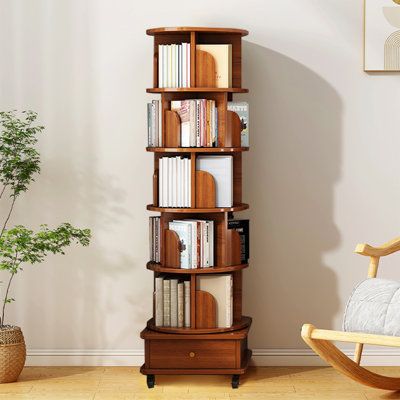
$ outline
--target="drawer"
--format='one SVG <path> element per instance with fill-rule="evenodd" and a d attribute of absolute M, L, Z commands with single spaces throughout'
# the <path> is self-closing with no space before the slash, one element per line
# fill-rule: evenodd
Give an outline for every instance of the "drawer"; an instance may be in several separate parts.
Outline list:
<path fill-rule="evenodd" d="M 236 368 L 236 345 L 240 345 L 236 340 L 194 340 L 187 339 L 183 340 L 149 340 L 149 358 L 150 368 Z"/>

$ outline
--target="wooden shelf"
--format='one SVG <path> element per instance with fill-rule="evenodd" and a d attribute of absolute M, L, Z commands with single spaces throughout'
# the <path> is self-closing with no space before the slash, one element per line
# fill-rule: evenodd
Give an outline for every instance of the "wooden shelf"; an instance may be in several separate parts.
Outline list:
<path fill-rule="evenodd" d="M 249 204 L 242 203 L 232 206 L 234 207 L 212 208 L 171 208 L 159 207 L 152 205 L 147 205 L 147 210 L 152 211 L 158 212 L 173 213 L 193 214 L 200 213 L 208 213 L 237 212 L 245 210 L 249 208 Z"/>
<path fill-rule="evenodd" d="M 168 147 L 146 147 L 146 151 L 150 152 L 159 153 L 237 153 L 249 151 L 249 147 L 198 147 L 200 148 L 194 147 L 180 147 L 176 148 Z"/>
<path fill-rule="evenodd" d="M 176 268 L 164 267 L 157 263 L 151 262 L 147 262 L 146 268 L 155 272 L 175 274 L 208 274 L 223 273 L 227 273 L 241 270 L 246 268 L 250 265 L 246 264 L 242 264 L 229 266 L 225 266 L 204 268 L 184 269 L 180 268 Z"/>
<path fill-rule="evenodd" d="M 226 88 L 206 87 L 192 87 L 188 88 L 147 88 L 146 91 L 148 93 L 175 93 L 179 92 L 180 93 L 184 92 L 191 93 L 196 92 L 225 93 L 248 93 L 249 90 L 244 88 Z"/>
<path fill-rule="evenodd" d="M 237 34 L 243 36 L 248 35 L 248 31 L 243 29 L 230 28 L 206 27 L 161 27 L 157 28 L 146 29 L 146 34 L 152 36 L 157 35 L 177 33 L 188 33 L 192 32 L 209 33 L 216 34 L 214 33 L 231 34 Z"/>
<path fill-rule="evenodd" d="M 156 327 L 154 323 L 154 318 L 150 319 L 147 323 L 147 327 L 152 330 L 159 332 L 170 333 L 182 334 L 186 335 L 205 334 L 215 334 L 219 333 L 235 331 L 243 329 L 251 325 L 252 319 L 246 316 L 242 316 L 241 321 L 232 325 L 231 327 L 227 328 L 207 328 L 201 329 L 183 328 L 161 327 Z"/>

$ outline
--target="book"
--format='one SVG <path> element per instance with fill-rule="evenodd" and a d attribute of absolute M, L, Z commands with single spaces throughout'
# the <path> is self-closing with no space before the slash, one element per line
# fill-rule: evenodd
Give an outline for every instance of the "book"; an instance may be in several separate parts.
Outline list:
<path fill-rule="evenodd" d="M 180 118 L 181 122 L 181 147 L 191 147 L 190 132 L 190 100 L 175 100 L 171 102 L 171 110 L 177 112 Z"/>
<path fill-rule="evenodd" d="M 164 322 L 164 315 L 163 310 L 164 312 L 163 305 L 164 301 L 163 296 L 163 284 L 164 278 L 162 277 L 156 277 L 155 280 L 155 326 L 163 326 Z"/>
<path fill-rule="evenodd" d="M 178 282 L 178 327 L 181 328 L 184 326 L 184 282 Z"/>
<path fill-rule="evenodd" d="M 215 61 L 216 73 L 215 77 L 216 87 L 219 88 L 228 88 L 232 87 L 232 44 L 198 44 L 195 49 L 204 51 L 212 55 Z"/>
<path fill-rule="evenodd" d="M 196 170 L 199 170 L 208 172 L 214 177 L 216 189 L 216 207 L 232 207 L 233 203 L 233 160 L 232 156 L 202 156 L 204 155 L 196 157 Z"/>
<path fill-rule="evenodd" d="M 163 326 L 168 327 L 172 326 L 171 325 L 170 310 L 171 312 L 170 303 L 170 280 L 164 278 L 163 283 Z"/>
<path fill-rule="evenodd" d="M 149 247 L 150 261 L 155 262 L 160 262 L 160 217 L 149 217 Z"/>
<path fill-rule="evenodd" d="M 197 276 L 197 289 L 208 292 L 216 299 L 216 313 L 217 327 L 221 328 L 232 326 L 233 320 L 233 292 L 232 294 L 233 283 L 232 274 L 220 274 L 218 275 L 203 275 Z"/>
<path fill-rule="evenodd" d="M 170 326 L 173 327 L 177 327 L 178 325 L 178 279 L 170 279 L 170 292 L 171 290 L 170 297 L 170 322 L 171 320 Z"/>
<path fill-rule="evenodd" d="M 246 264 L 250 256 L 249 253 L 249 233 L 250 235 L 249 226 L 249 219 L 239 219 L 241 220 L 233 219 L 229 219 L 228 222 L 228 229 L 232 229 L 236 230 L 239 234 L 240 238 L 241 252 L 241 263 Z"/>
<path fill-rule="evenodd" d="M 237 113 L 240 119 L 241 123 L 241 147 L 249 147 L 249 104 L 246 102 L 228 102 L 228 106 L 227 109 Z"/>
<path fill-rule="evenodd" d="M 190 311 L 191 305 L 191 282 L 185 280 L 184 283 L 184 327 L 190 328 L 191 326 L 191 315 Z"/>
<path fill-rule="evenodd" d="M 175 231 L 179 237 L 180 245 L 180 268 L 186 269 L 190 269 L 192 264 L 192 256 L 190 243 L 192 238 L 191 225 L 183 223 L 180 221 L 170 221 L 169 224 L 169 229 Z"/>

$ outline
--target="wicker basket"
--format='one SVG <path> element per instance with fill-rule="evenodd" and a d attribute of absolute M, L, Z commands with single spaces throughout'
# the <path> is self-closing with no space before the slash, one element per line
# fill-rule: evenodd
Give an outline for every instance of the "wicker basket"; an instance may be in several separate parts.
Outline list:
<path fill-rule="evenodd" d="M 23 335 L 21 330 L 19 327 L 12 326 L 8 327 L 3 327 L 0 331 L 0 383 L 16 382 L 24 366 L 26 357 L 26 349 Z"/>

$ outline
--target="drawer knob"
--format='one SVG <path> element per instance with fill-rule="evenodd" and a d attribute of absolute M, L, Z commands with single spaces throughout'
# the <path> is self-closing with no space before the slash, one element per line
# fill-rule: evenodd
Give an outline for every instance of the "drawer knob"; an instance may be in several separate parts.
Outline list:
<path fill-rule="evenodd" d="M 194 352 L 190 352 L 189 355 L 191 358 L 195 357 L 195 353 Z"/>

